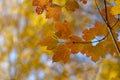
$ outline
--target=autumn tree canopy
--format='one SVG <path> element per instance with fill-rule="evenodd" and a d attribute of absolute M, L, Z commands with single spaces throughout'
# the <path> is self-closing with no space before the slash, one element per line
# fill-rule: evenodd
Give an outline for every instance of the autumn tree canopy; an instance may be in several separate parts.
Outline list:
<path fill-rule="evenodd" d="M 120 28 L 119 30 L 120 24 L 119 18 L 120 10 L 120 0 L 9 0 L 11 1 L 5 0 L 0 0 L 0 80 L 120 80 L 120 75 L 119 77 L 120 69 Z"/>
<path fill-rule="evenodd" d="M 62 17 L 66 15 L 64 15 L 64 11 L 65 11 L 71 14 L 76 15 L 75 13 L 77 9 L 79 9 L 81 4 L 83 5 L 87 5 L 87 0 L 65 0 L 65 3 L 61 4 L 53 2 L 55 1 L 49 0 L 43 0 L 45 1 L 39 0 L 32 0 L 33 6 L 35 6 L 36 10 L 36 12 L 38 15 L 45 14 L 45 17 L 48 19 L 52 19 L 53 26 L 54 30 L 52 31 L 50 35 L 44 36 L 44 34 L 42 35 L 43 37 L 44 38 L 40 40 L 39 43 L 42 46 L 46 46 L 47 48 L 47 50 L 51 50 L 54 54 L 52 58 L 53 62 L 63 61 L 65 63 L 69 60 L 70 56 L 70 54 L 76 54 L 79 52 L 83 53 L 81 54 L 86 54 L 88 57 L 92 56 L 91 57 L 93 61 L 98 61 L 101 57 L 104 58 L 107 53 L 108 53 L 112 55 L 119 55 L 120 53 L 119 45 L 120 45 L 119 41 L 118 40 L 118 32 L 120 24 L 119 19 L 119 0 L 101 0 L 101 4 L 100 6 L 97 0 L 94 0 L 94 5 L 96 6 L 96 10 L 97 10 L 102 19 L 101 21 L 96 21 L 93 23 L 93 27 L 86 28 L 88 27 L 83 25 L 85 27 L 86 27 L 85 29 L 81 31 L 82 35 L 81 37 L 80 34 L 74 34 L 74 29 L 76 26 L 72 21 L 68 21 L 65 17 L 65 19 Z M 113 2 L 117 5 L 113 6 L 111 2 Z M 80 18 L 78 18 L 78 20 L 83 20 Z M 77 25 L 79 28 L 80 29 L 80 25 Z M 82 12 L 77 13 L 80 14 L 82 14 Z M 97 43 L 96 44 L 96 45 L 93 44 Z M 43 13 L 44 12 L 46 13 Z"/>

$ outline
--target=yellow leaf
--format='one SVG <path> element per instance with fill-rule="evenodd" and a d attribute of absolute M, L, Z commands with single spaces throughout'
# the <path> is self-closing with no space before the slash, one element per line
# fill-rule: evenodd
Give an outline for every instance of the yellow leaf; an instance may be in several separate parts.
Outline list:
<path fill-rule="evenodd" d="M 50 50 L 54 49 L 57 45 L 57 40 L 49 36 L 47 37 L 46 37 L 42 40 L 39 41 L 39 44 L 42 46 L 47 46 L 47 49 Z"/>
<path fill-rule="evenodd" d="M 117 15 L 120 14 L 120 4 L 111 8 L 113 9 L 111 11 L 113 15 Z"/>
<path fill-rule="evenodd" d="M 115 2 L 116 5 L 112 7 L 111 12 L 113 15 L 117 15 L 120 14 L 120 0 L 109 0 L 109 2 Z"/>

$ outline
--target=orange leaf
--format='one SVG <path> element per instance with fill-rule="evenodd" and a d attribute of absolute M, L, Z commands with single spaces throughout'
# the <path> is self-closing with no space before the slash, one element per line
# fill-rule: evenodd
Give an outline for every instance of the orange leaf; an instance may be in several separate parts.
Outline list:
<path fill-rule="evenodd" d="M 35 6 L 39 6 L 44 7 L 51 1 L 49 0 L 32 0 L 32 5 Z"/>
<path fill-rule="evenodd" d="M 64 63 L 68 62 L 68 61 L 70 57 L 70 51 L 68 47 L 64 44 L 61 44 L 55 49 L 54 54 L 52 58 L 53 62 L 63 61 Z"/>
<path fill-rule="evenodd" d="M 58 5 L 54 4 L 51 6 L 47 6 L 46 10 L 47 10 L 46 14 L 46 18 L 50 18 L 59 19 L 62 13 L 61 11 L 61 7 Z"/>
<path fill-rule="evenodd" d="M 107 28 L 105 24 L 101 22 L 97 22 L 94 24 L 95 26 L 93 29 L 94 32 L 96 36 L 103 36 L 107 34 Z"/>
<path fill-rule="evenodd" d="M 89 28 L 91 29 L 85 29 L 83 32 L 83 39 L 87 40 L 91 40 L 94 39 L 94 38 L 96 35 L 93 29 L 94 28 Z"/>
<path fill-rule="evenodd" d="M 108 21 L 111 26 L 115 24 L 117 20 L 114 15 L 113 16 L 111 12 L 110 12 L 112 7 L 111 6 L 107 6 L 107 14 L 108 18 L 107 16 L 108 20 Z M 101 12 L 103 17 L 104 17 L 105 19 L 106 15 L 105 9 L 102 9 Z"/>
<path fill-rule="evenodd" d="M 106 25 L 101 22 L 96 22 L 94 27 L 93 28 L 85 29 L 83 32 L 84 36 L 83 34 L 83 39 L 88 40 L 92 40 L 96 37 L 94 36 L 105 36 L 107 33 L 107 27 L 105 26 Z"/>
<path fill-rule="evenodd" d="M 112 38 L 111 40 L 110 34 L 104 41 L 105 44 L 104 45 L 105 50 L 111 54 L 111 55 L 116 54 L 117 54 L 117 52 L 114 44 Z M 114 33 L 114 38 L 115 36 L 116 41 L 118 41 L 118 34 Z M 116 43 L 119 45 L 119 42 Z"/>
<path fill-rule="evenodd" d="M 61 38 L 63 39 L 67 39 L 72 35 L 73 31 L 73 30 L 69 22 L 65 21 L 63 23 L 57 22 L 55 22 L 55 27 L 58 33 L 59 31 L 61 34 Z"/>
<path fill-rule="evenodd" d="M 88 44 L 84 45 L 84 47 L 82 51 L 81 52 L 86 54 L 89 58 L 90 56 L 93 61 L 97 61 L 101 58 L 99 57 L 105 57 L 105 56 L 107 52 L 104 48 L 103 46 L 104 44 L 102 41 L 100 44 L 99 42 L 96 46 L 92 46 L 92 44 Z"/>
<path fill-rule="evenodd" d="M 45 9 L 39 6 L 36 7 L 36 12 L 38 15 L 43 13 L 44 10 Z"/>
<path fill-rule="evenodd" d="M 87 1 L 89 0 L 80 0 L 83 4 L 87 4 Z"/>
<path fill-rule="evenodd" d="M 48 51 L 49 50 L 53 50 L 52 49 L 56 48 L 57 44 L 57 40 L 49 36 L 47 37 L 46 37 L 42 40 L 39 41 L 39 44 L 42 46 L 47 46 Z"/>
<path fill-rule="evenodd" d="M 79 8 L 79 5 L 77 1 L 75 0 L 68 0 L 65 5 L 66 10 L 70 11 L 74 11 Z"/>
<path fill-rule="evenodd" d="M 83 44 L 78 43 L 83 41 L 81 39 L 81 38 L 77 36 L 72 35 L 74 36 L 70 37 L 70 41 L 66 43 L 69 48 L 70 48 L 72 53 L 75 54 L 79 52 L 80 52 L 83 47 Z"/>

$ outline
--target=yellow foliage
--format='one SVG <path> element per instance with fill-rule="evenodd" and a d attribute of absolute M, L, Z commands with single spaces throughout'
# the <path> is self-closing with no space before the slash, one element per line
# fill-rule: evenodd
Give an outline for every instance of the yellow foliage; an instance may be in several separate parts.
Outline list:
<path fill-rule="evenodd" d="M 120 80 L 120 75 L 119 77 L 120 69 L 120 58 L 119 60 L 120 57 L 111 57 L 113 58 L 103 60 L 100 64 L 98 74 L 97 72 L 97 76 L 96 79 L 99 80 Z"/>
<path fill-rule="evenodd" d="M 120 0 L 107 0 L 110 2 L 115 2 L 115 6 L 112 7 L 111 12 L 113 15 L 117 15 L 120 14 Z"/>

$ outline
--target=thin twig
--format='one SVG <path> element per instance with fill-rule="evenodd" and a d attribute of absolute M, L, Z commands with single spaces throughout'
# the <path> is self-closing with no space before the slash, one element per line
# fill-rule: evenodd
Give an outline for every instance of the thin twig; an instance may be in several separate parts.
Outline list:
<path fill-rule="evenodd" d="M 120 19 L 119 20 L 119 16 L 118 14 L 118 18 L 117 21 L 111 26 L 112 30 L 118 23 Z"/>
<path fill-rule="evenodd" d="M 114 44 L 117 51 L 117 55 L 120 55 L 120 50 L 116 40 L 113 33 L 110 25 L 108 20 L 108 16 L 107 13 L 108 15 L 107 8 L 106 0 L 104 0 L 105 9 L 106 15 L 107 27 L 109 32 Z"/>
<path fill-rule="evenodd" d="M 95 3 L 100 15 L 105 23 L 106 24 L 107 24 L 106 21 L 102 15 L 102 14 L 98 5 L 96 0 L 95 1 Z"/>
<path fill-rule="evenodd" d="M 103 40 L 107 38 L 105 37 L 107 37 L 109 33 L 107 33 L 106 36 L 99 40 L 93 41 L 88 41 L 76 42 L 72 42 L 75 43 L 86 44 L 99 42 L 103 41 Z"/>
<path fill-rule="evenodd" d="M 107 6 L 106 0 L 104 0 L 105 10 L 105 17 L 107 25 L 109 25 L 108 15 Z"/>

